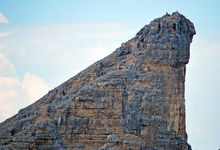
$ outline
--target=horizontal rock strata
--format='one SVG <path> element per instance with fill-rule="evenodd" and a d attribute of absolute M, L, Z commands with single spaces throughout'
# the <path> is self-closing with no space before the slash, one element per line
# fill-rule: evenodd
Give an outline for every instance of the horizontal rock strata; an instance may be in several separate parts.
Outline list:
<path fill-rule="evenodd" d="M 153 20 L 150 24 L 145 26 L 138 32 L 134 38 L 124 43 L 111 54 L 90 66 L 58 87 L 50 91 L 49 93 L 33 104 L 21 110 L 14 116 L 8 119 L 0 124 L 0 149 L 14 149 L 23 150 L 27 149 L 54 150 L 71 149 L 76 150 L 80 149 L 87 150 L 124 150 L 128 149 L 135 150 L 186 150 L 191 149 L 187 141 L 187 136 L 185 128 L 185 107 L 184 88 L 186 65 L 189 61 L 190 51 L 190 44 L 195 33 L 194 25 L 186 18 L 177 12 L 171 15 L 167 14 L 160 18 Z"/>

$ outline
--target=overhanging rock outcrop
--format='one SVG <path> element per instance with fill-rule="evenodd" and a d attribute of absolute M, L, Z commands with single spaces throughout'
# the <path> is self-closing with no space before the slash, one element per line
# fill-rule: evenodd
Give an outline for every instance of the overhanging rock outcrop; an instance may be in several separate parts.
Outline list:
<path fill-rule="evenodd" d="M 184 88 L 186 64 L 189 62 L 190 51 L 190 44 L 195 33 L 194 25 L 187 18 L 175 11 L 172 15 L 167 14 L 160 18 L 153 20 L 150 24 L 145 26 L 138 32 L 134 38 L 124 43 L 111 54 L 99 61 L 93 64 L 78 74 L 50 92 L 42 98 L 31 105 L 21 110 L 14 116 L 8 119 L 0 124 L 0 149 L 61 149 L 83 149 L 90 150 L 94 149 L 107 150 L 119 149 L 124 150 L 128 149 L 135 150 L 186 150 L 191 149 L 187 141 L 187 136 L 185 128 L 185 107 Z"/>

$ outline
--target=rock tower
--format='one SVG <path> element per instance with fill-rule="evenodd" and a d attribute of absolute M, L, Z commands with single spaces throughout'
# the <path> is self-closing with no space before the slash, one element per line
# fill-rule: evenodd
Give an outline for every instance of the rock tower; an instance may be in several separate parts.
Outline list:
<path fill-rule="evenodd" d="M 186 65 L 189 61 L 190 51 L 190 44 L 195 33 L 194 25 L 187 18 L 175 11 L 172 15 L 167 14 L 160 18 L 155 19 L 139 31 L 134 38 L 124 43 L 111 54 L 93 64 L 64 83 L 51 91 L 46 95 L 31 105 L 21 110 L 14 116 L 8 119 L 0 124 L 0 149 L 14 149 L 23 150 L 28 149 L 51 150 L 77 150 L 79 149 L 88 150 L 187 150 L 192 149 L 187 142 L 187 136 L 185 128 L 185 107 L 184 88 Z"/>

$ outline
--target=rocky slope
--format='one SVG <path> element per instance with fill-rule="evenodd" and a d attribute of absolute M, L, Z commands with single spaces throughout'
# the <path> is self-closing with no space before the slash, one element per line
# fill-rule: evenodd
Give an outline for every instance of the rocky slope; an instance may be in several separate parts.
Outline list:
<path fill-rule="evenodd" d="M 193 24 L 186 18 L 177 12 L 171 15 L 167 14 L 160 18 L 153 20 L 150 24 L 145 26 L 137 33 L 135 37 L 123 44 L 108 56 L 90 66 L 78 74 L 50 92 L 42 98 L 31 105 L 21 110 L 14 116 L 8 119 L 0 124 L 0 149 L 60 149 L 81 149 L 90 150 L 94 149 L 107 150 L 125 149 L 140 150 L 186 150 L 191 149 L 187 142 L 187 135 L 185 129 L 185 108 L 184 87 L 186 67 L 184 66 L 189 62 L 190 46 L 195 30 Z"/>

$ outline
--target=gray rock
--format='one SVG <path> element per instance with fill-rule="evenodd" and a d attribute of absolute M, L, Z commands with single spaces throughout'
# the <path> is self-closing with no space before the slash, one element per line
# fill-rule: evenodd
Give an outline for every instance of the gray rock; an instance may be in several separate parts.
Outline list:
<path fill-rule="evenodd" d="M 187 136 L 185 128 L 185 107 L 184 88 L 186 65 L 189 61 L 190 51 L 190 44 L 195 33 L 194 25 L 186 18 L 177 12 L 171 15 L 167 14 L 160 18 L 153 20 L 150 24 L 145 26 L 138 32 L 134 38 L 124 43 L 110 55 L 93 64 L 72 78 L 65 82 L 31 105 L 21 110 L 14 116 L 8 119 L 0 124 L 0 149 L 60 149 L 91 149 L 114 150 L 124 149 L 141 150 L 190 150 L 191 148 L 187 141 Z"/>

